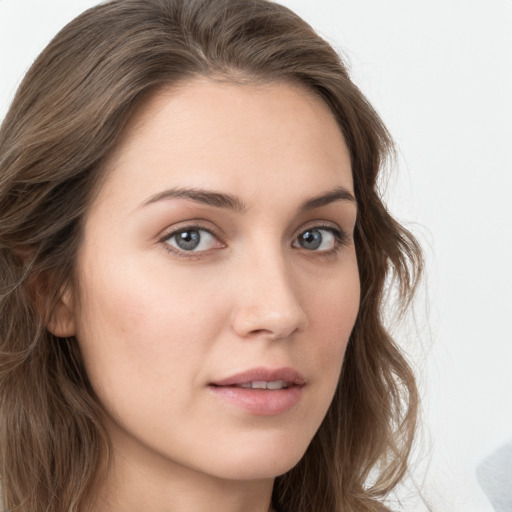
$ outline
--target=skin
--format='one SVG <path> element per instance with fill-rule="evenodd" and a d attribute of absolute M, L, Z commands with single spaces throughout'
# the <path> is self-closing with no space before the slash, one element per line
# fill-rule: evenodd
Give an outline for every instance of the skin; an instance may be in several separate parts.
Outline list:
<path fill-rule="evenodd" d="M 95 492 L 94 510 L 177 512 L 267 512 L 274 478 L 292 468 L 304 453 L 328 409 L 338 381 L 346 345 L 358 312 L 360 287 L 353 235 L 356 213 L 349 153 L 334 116 L 318 97 L 296 86 L 282 83 L 238 85 L 198 78 L 179 87 L 160 90 L 137 112 L 115 153 L 106 164 L 106 178 L 86 217 L 83 244 L 77 263 L 79 290 L 65 294 L 52 328 L 57 335 L 76 335 L 89 377 L 105 411 L 105 425 L 112 439 L 113 457 L 110 473 Z M 225 401 L 212 393 L 209 384 L 254 367 L 276 368 L 291 367 L 301 373 L 305 380 L 298 403 L 281 414 L 260 415 Z M 164 192 L 178 188 L 227 193 L 237 204 L 210 205 L 189 197 L 161 197 Z M 193 250 L 179 249 L 175 232 L 193 226 L 202 243 Z M 303 232 L 313 228 L 323 237 L 320 247 L 304 246 Z M 331 193 L 323 203 L 300 209 L 308 200 Z M 345 233 L 339 242 L 333 232 L 338 231 Z"/>

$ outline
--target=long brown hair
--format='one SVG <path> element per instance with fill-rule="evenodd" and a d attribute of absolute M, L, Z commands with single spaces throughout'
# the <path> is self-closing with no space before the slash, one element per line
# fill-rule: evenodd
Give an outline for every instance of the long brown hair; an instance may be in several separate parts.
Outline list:
<path fill-rule="evenodd" d="M 399 304 L 405 307 L 411 299 L 421 268 L 421 252 L 414 238 L 390 216 L 379 195 L 377 177 L 393 149 L 392 141 L 379 116 L 352 82 L 345 66 L 333 49 L 288 8 L 263 0 L 112 0 L 88 10 L 65 27 L 36 60 L 21 85 L 0 130 L 0 450 L 3 505 L 5 510 L 62 512 L 82 510 L 94 480 L 100 476 L 110 443 L 101 425 L 99 405 L 88 381 L 75 339 L 58 339 L 45 328 L 64 284 L 73 282 L 75 259 L 80 246 L 83 217 L 103 175 L 102 164 L 111 153 L 137 105 L 157 87 L 185 82 L 196 76 L 212 76 L 234 81 L 285 81 L 301 84 L 322 98 L 336 116 L 350 152 L 359 211 L 355 235 L 362 293 L 358 319 L 349 341 L 339 386 L 329 411 L 303 458 L 293 469 L 276 479 L 272 503 L 278 510 L 299 512 L 384 511 L 383 500 L 404 475 L 416 425 L 418 395 L 412 371 L 383 324 L 383 297 L 393 275 Z"/>

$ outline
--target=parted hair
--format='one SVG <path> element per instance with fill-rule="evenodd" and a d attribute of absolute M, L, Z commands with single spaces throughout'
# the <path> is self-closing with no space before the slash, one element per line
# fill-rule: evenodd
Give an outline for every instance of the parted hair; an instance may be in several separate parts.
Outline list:
<path fill-rule="evenodd" d="M 349 340 L 338 388 L 325 418 L 302 459 L 296 466 L 276 479 L 272 498 L 275 509 L 285 512 L 365 512 L 386 510 L 384 499 L 405 475 L 416 426 L 418 394 L 412 370 L 384 325 L 385 298 L 391 282 L 399 292 L 392 297 L 401 308 L 409 306 L 422 266 L 421 250 L 412 235 L 391 217 L 379 194 L 379 176 L 393 151 L 393 141 L 378 115 L 351 80 L 346 65 L 330 45 L 289 9 L 265 0 L 109 0 L 86 11 L 61 30 L 32 65 L 19 88 L 0 129 L 0 468 L 3 510 L 25 512 L 74 512 L 87 510 L 91 489 L 107 467 L 110 442 L 101 424 L 101 407 L 90 385 L 75 338 L 57 339 L 46 327 L 64 286 L 75 283 L 75 260 L 81 244 L 84 217 L 105 173 L 103 163 L 115 148 L 134 112 L 156 89 L 204 76 L 236 82 L 275 81 L 302 85 L 324 100 L 335 116 L 349 148 L 358 210 L 355 238 L 361 285 L 360 311 Z"/>

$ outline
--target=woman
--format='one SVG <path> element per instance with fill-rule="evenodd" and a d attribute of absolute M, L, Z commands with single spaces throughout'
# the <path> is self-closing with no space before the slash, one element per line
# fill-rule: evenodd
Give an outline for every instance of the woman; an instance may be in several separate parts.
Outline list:
<path fill-rule="evenodd" d="M 378 174 L 393 145 L 379 117 L 353 84 L 334 50 L 285 7 L 261 0 L 113 0 L 89 10 L 62 29 L 26 74 L 0 131 L 1 377 L 1 442 L 4 510 L 101 511 L 105 510 L 360 511 L 386 510 L 383 501 L 405 474 L 416 422 L 417 392 L 411 370 L 381 323 L 383 296 L 394 274 L 403 307 L 410 300 L 422 262 L 416 241 L 389 215 L 377 192 Z"/>

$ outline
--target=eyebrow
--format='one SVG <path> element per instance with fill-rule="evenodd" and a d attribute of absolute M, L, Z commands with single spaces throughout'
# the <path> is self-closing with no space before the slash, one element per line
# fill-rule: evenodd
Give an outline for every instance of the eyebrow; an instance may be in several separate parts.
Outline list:
<path fill-rule="evenodd" d="M 219 208 L 223 208 L 232 210 L 236 212 L 244 212 L 247 208 L 244 202 L 234 195 L 194 188 L 172 188 L 156 194 L 152 196 L 140 205 L 141 208 L 158 201 L 179 198 L 184 198 L 189 199 L 195 202 Z"/>
<path fill-rule="evenodd" d="M 357 206 L 357 201 L 352 193 L 344 187 L 339 186 L 330 191 L 318 195 L 302 203 L 299 207 L 299 212 L 302 212 L 322 207 L 337 201 L 348 201 Z"/>
<path fill-rule="evenodd" d="M 171 188 L 156 194 L 150 197 L 138 207 L 141 208 L 159 201 L 180 198 L 188 199 L 198 203 L 210 206 L 232 210 L 236 212 L 243 212 L 248 209 L 247 205 L 238 197 L 230 194 L 194 188 Z M 344 187 L 340 186 L 309 199 L 300 204 L 298 211 L 302 212 L 322 207 L 337 201 L 348 201 L 357 206 L 357 201 L 351 192 Z"/>

